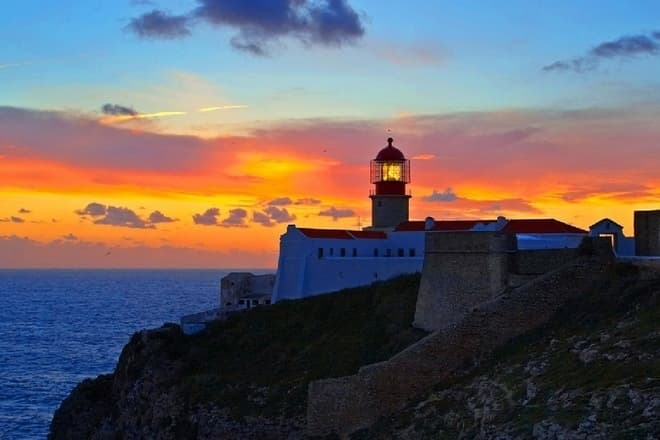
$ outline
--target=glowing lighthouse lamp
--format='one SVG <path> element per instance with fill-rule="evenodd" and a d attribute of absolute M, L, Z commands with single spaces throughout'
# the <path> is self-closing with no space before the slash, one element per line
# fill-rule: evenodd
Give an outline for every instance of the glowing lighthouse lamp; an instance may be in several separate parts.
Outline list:
<path fill-rule="evenodd" d="M 387 138 L 388 146 L 382 149 L 372 161 L 370 170 L 371 178 L 371 183 L 375 185 L 375 191 L 371 192 L 370 197 L 372 201 L 372 229 L 391 229 L 403 222 L 408 221 L 409 213 L 409 200 L 411 196 L 406 193 L 406 184 L 410 182 L 410 164 L 401 151 L 393 146 L 393 138 Z"/>

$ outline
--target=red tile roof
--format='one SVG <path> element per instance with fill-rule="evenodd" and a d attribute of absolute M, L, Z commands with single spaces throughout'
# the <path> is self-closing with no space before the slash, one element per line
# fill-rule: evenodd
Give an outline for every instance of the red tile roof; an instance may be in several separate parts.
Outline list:
<path fill-rule="evenodd" d="M 555 219 L 511 219 L 507 223 L 501 232 L 513 234 L 556 233 L 563 233 L 586 234 L 586 231 Z M 356 239 L 387 239 L 387 234 L 382 231 L 360 231 L 329 229 L 297 228 L 301 233 L 310 238 L 345 239 L 349 240 Z M 479 223 L 484 224 L 491 224 L 497 220 L 436 220 L 433 231 L 466 231 L 470 230 Z M 395 228 L 396 232 L 424 231 L 425 221 L 408 221 L 402 223 Z"/>
<path fill-rule="evenodd" d="M 357 239 L 385 239 L 387 238 L 387 234 L 385 232 L 381 231 L 347 231 Z"/>
<path fill-rule="evenodd" d="M 306 236 L 310 238 L 342 239 L 352 240 L 355 239 L 383 239 L 387 238 L 387 234 L 381 231 L 355 231 L 347 230 L 325 229 L 301 228 L 297 229 Z"/>
<path fill-rule="evenodd" d="M 469 230 L 474 227 L 477 223 L 488 224 L 495 222 L 495 220 L 436 220 L 435 225 L 433 230 L 438 231 L 456 231 Z M 399 224 L 395 229 L 395 231 L 425 231 L 425 221 L 409 221 Z"/>
<path fill-rule="evenodd" d="M 586 234 L 586 231 L 555 219 L 511 219 L 502 230 L 504 233 L 514 233 L 518 234 L 525 233 L 565 233 Z"/>

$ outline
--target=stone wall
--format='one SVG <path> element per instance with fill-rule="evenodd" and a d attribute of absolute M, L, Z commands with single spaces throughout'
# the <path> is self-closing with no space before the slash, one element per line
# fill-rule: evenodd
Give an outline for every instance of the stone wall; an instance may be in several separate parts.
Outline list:
<path fill-rule="evenodd" d="M 654 210 L 650 211 L 634 211 L 635 245 L 636 255 L 641 256 L 660 256 L 660 210 Z"/>
<path fill-rule="evenodd" d="M 509 271 L 515 274 L 524 275 L 539 275 L 562 266 L 576 256 L 576 249 L 541 249 L 537 250 L 517 250 L 511 257 Z"/>
<path fill-rule="evenodd" d="M 590 285 L 593 279 L 606 268 L 610 261 L 610 256 L 581 256 L 567 264 L 497 298 L 473 308 L 463 319 L 448 327 L 437 330 L 387 361 L 363 367 L 356 375 L 311 382 L 308 389 L 307 425 L 309 435 L 324 435 L 335 433 L 344 436 L 374 423 L 379 417 L 388 415 L 403 407 L 410 400 L 420 396 L 431 387 L 458 375 L 464 374 L 481 359 L 491 355 L 494 350 L 511 339 L 538 327 L 548 321 L 565 302 L 582 294 Z"/>
<path fill-rule="evenodd" d="M 493 298 L 502 292 L 508 283 L 508 260 L 515 249 L 515 236 L 507 235 L 495 232 L 463 232 L 426 232 L 425 256 L 413 326 L 431 331 L 450 325 L 471 310 L 473 306 Z"/>
<path fill-rule="evenodd" d="M 275 275 L 271 274 L 255 275 L 248 272 L 232 272 L 221 279 L 220 300 L 220 308 L 226 310 L 233 310 L 242 308 L 239 303 L 246 298 L 260 298 L 261 300 L 270 299 L 275 283 Z"/>

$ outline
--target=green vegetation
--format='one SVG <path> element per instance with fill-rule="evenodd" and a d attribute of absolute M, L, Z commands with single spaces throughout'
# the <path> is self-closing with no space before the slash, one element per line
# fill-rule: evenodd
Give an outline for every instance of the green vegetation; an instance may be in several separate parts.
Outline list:
<path fill-rule="evenodd" d="M 182 392 L 192 403 L 212 402 L 222 407 L 228 407 L 237 417 L 253 414 L 268 415 L 283 414 L 288 415 L 303 414 L 306 406 L 307 384 L 314 379 L 343 376 L 356 373 L 360 366 L 385 360 L 426 334 L 411 327 L 420 277 L 416 274 L 403 276 L 369 286 L 344 290 L 332 295 L 323 295 L 302 300 L 282 302 L 269 307 L 257 308 L 223 322 L 215 323 L 202 333 L 189 337 L 181 336 L 167 346 L 170 358 L 183 365 Z"/>

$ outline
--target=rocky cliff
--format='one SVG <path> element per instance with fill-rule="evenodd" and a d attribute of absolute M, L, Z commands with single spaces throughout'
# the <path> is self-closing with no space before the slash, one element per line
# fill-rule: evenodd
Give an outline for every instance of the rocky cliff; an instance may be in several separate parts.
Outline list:
<path fill-rule="evenodd" d="M 403 277 L 386 284 L 260 309 L 216 326 L 201 335 L 185 337 L 175 325 L 135 334 L 122 353 L 114 373 L 82 382 L 61 405 L 52 421 L 50 438 L 130 439 L 147 438 L 254 439 L 305 438 L 306 387 L 312 380 L 355 374 L 360 366 L 384 360 L 426 335 L 411 328 L 419 277 Z M 353 439 L 531 439 L 660 439 L 660 275 L 657 271 L 619 264 L 594 279 L 590 291 L 566 304 L 548 324 L 503 346 L 489 358 L 465 367 L 465 373 L 425 393 L 405 408 L 352 435 Z"/>
<path fill-rule="evenodd" d="M 52 419 L 50 439 L 296 439 L 304 437 L 307 384 L 312 380 L 355 373 L 360 366 L 386 359 L 426 334 L 411 327 L 420 275 L 409 275 L 387 282 L 299 301 L 285 302 L 252 311 L 212 326 L 201 334 L 186 337 L 175 324 L 136 333 L 123 350 L 114 373 L 80 383 L 62 403 Z"/>

